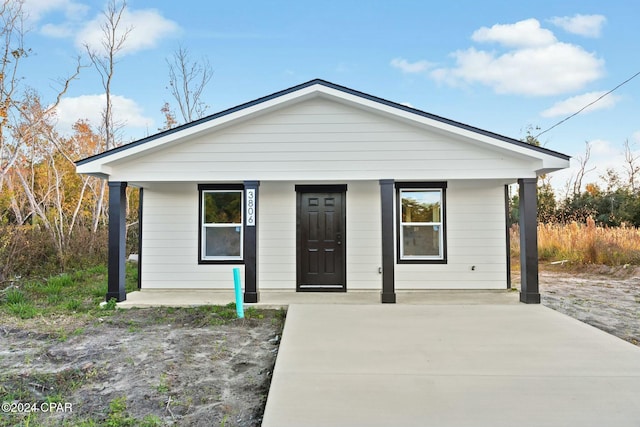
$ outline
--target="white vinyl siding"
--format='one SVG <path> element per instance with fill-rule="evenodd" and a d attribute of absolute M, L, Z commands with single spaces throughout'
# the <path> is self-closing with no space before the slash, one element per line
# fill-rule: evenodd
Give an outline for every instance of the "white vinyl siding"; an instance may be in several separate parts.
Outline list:
<path fill-rule="evenodd" d="M 198 189 L 196 183 L 164 183 L 145 188 L 143 211 L 143 241 L 141 261 L 142 275 L 142 289 L 233 289 L 233 267 L 244 269 L 243 265 L 198 265 L 198 230 L 200 226 L 198 222 Z"/>
<path fill-rule="evenodd" d="M 140 181 L 242 181 L 246 179 L 265 181 L 299 181 L 303 180 L 330 181 L 394 179 L 399 180 L 433 180 L 501 178 L 510 179 L 536 175 L 532 171 L 538 167 L 537 163 L 529 158 L 472 141 L 416 126 L 324 99 L 313 99 L 200 136 L 174 144 L 139 158 L 135 155 L 119 164 L 112 172 L 111 180 Z"/>
<path fill-rule="evenodd" d="M 259 289 L 284 289 L 295 290 L 296 284 L 296 197 L 294 183 L 280 182 L 261 182 L 258 199 L 258 210 L 259 214 L 258 223 L 258 255 Z"/>
<path fill-rule="evenodd" d="M 209 265 L 197 263 L 198 247 L 198 196 L 197 184 L 164 184 L 145 189 L 143 220 L 142 289 L 170 288 L 232 289 L 233 285 L 232 269 L 238 265 Z M 263 182 L 259 187 L 258 250 L 258 290 L 279 289 L 296 290 L 296 195 L 294 182 Z M 347 222 L 346 238 L 347 264 L 347 290 L 381 289 L 381 277 L 378 271 L 381 264 L 380 232 L 380 206 L 378 182 L 347 182 L 346 202 Z"/>
<path fill-rule="evenodd" d="M 449 181 L 446 193 L 447 237 L 447 264 L 397 264 L 395 275 L 397 290 L 420 289 L 506 289 L 506 251 L 504 185 L 497 181 Z"/>
<path fill-rule="evenodd" d="M 503 183 L 498 181 L 449 181 L 446 194 L 447 222 L 447 264 L 395 264 L 396 290 L 422 289 L 506 289 L 506 255 L 504 193 Z M 196 183 L 180 184 L 163 183 L 145 189 L 143 221 L 142 289 L 161 288 L 188 289 L 233 289 L 233 267 L 245 268 L 241 265 L 206 265 L 197 263 L 198 249 L 198 192 Z M 296 200 L 295 185 L 309 182 L 262 182 L 259 189 L 258 282 L 259 290 L 280 289 L 295 290 L 296 274 Z M 347 226 L 346 230 L 347 290 L 381 290 L 381 240 L 380 191 L 378 181 L 347 181 L 340 184 L 347 184 L 346 200 Z"/>
<path fill-rule="evenodd" d="M 382 284 L 382 277 L 379 271 L 382 261 L 380 187 L 378 181 L 368 181 L 364 182 L 348 182 L 347 201 L 347 290 L 370 289 L 381 290 Z"/>

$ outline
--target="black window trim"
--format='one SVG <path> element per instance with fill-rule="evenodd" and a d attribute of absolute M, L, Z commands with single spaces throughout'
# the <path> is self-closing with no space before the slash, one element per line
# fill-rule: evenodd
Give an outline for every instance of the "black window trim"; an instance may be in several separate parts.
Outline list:
<path fill-rule="evenodd" d="M 202 222 L 203 220 L 202 216 L 203 212 L 202 206 L 203 200 L 203 195 L 205 191 L 243 191 L 243 204 L 244 202 L 244 184 L 198 184 L 198 260 L 198 264 L 221 264 L 242 265 L 245 263 L 244 258 L 244 252 L 241 259 L 218 260 L 204 259 L 202 252 L 202 237 L 203 226 Z M 243 224 L 242 222 L 243 232 L 246 225 L 244 222 L 244 211 L 243 214 Z"/>
<path fill-rule="evenodd" d="M 395 182 L 396 196 L 396 264 L 447 264 L 448 255 L 447 254 L 447 231 L 446 198 L 447 181 L 441 181 L 435 182 L 431 181 L 426 181 L 422 182 Z M 401 228 L 402 209 L 400 191 L 406 189 L 440 189 L 442 192 L 442 240 L 443 244 L 442 253 L 442 258 L 438 259 L 401 259 Z"/>

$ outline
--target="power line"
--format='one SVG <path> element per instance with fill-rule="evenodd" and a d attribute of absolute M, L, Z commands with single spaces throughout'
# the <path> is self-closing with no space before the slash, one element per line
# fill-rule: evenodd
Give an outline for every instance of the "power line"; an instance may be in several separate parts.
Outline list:
<path fill-rule="evenodd" d="M 592 105 L 596 103 L 633 79 L 639 75 L 640 75 L 640 71 L 635 74 L 612 89 L 602 95 L 579 110 L 545 130 L 537 134 L 535 137 L 537 139 L 543 134 L 551 130 L 572 118 L 580 113 Z"/>

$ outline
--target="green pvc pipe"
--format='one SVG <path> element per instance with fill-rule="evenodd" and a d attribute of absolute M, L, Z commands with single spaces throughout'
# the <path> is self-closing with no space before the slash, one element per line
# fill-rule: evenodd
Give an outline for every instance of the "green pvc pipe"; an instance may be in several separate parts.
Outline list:
<path fill-rule="evenodd" d="M 243 302 L 241 285 L 240 268 L 233 268 L 234 280 L 235 296 L 236 304 L 237 318 L 244 318 Z"/>

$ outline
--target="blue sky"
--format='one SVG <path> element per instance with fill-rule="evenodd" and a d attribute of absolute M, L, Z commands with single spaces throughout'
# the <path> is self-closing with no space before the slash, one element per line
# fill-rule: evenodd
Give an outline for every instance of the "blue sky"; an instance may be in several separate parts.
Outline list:
<path fill-rule="evenodd" d="M 117 64 L 113 92 L 119 119 L 127 122 L 124 133 L 127 140 L 154 134 L 162 124 L 161 106 L 172 99 L 167 89 L 168 69 L 166 61 L 180 45 L 188 49 L 193 59 L 207 57 L 215 73 L 203 96 L 210 114 L 315 78 L 319 78 L 520 140 L 530 126 L 545 130 L 640 71 L 636 31 L 640 5 L 633 0 L 500 1 L 496 0 L 447 2 L 398 0 L 250 1 L 169 1 L 129 0 L 124 24 L 132 30 Z M 106 1 L 60 0 L 24 0 L 30 15 L 25 43 L 33 52 L 22 65 L 23 84 L 35 88 L 48 103 L 56 94 L 56 80 L 71 73 L 78 55 L 88 64 L 83 44 L 95 45 L 100 36 L 99 21 Z M 585 178 L 585 182 L 595 181 L 609 167 L 621 166 L 624 140 L 640 155 L 640 75 L 574 118 L 539 137 L 545 147 L 574 156 L 584 155 L 586 141 L 591 143 L 591 165 L 598 167 Z M 57 114 L 61 131 L 80 118 L 98 121 L 103 90 L 98 73 L 87 67 L 72 85 Z M 566 173 L 554 177 L 554 186 L 561 187 L 570 176 Z"/>

